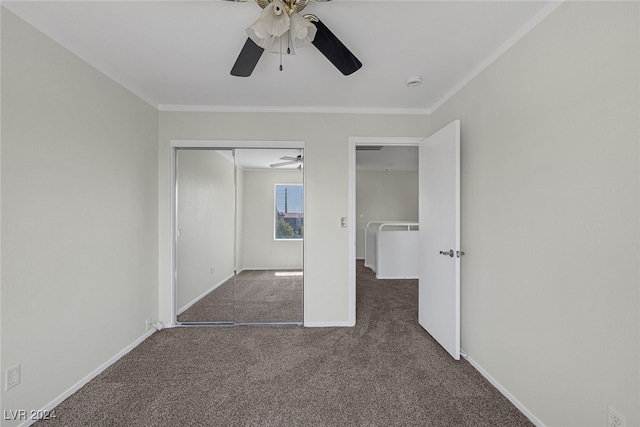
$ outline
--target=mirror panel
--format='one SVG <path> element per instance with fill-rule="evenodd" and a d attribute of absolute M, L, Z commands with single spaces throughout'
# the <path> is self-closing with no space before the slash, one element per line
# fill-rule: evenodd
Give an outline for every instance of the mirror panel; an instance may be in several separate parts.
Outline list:
<path fill-rule="evenodd" d="M 177 229 L 176 256 L 176 294 L 178 323 L 262 324 L 267 323 L 303 324 L 303 258 L 304 212 L 303 151 L 298 149 L 244 149 L 178 149 L 176 156 Z"/>
<path fill-rule="evenodd" d="M 242 183 L 242 197 L 238 197 L 238 206 L 242 206 L 242 218 L 240 248 L 241 257 L 237 262 L 237 271 L 235 297 L 235 322 L 240 323 L 303 323 L 303 258 L 304 202 L 302 163 L 302 150 L 238 149 L 235 153 L 236 169 Z M 255 159 L 265 157 L 262 167 L 257 167 Z M 273 164 L 281 165 L 276 167 L 269 167 Z"/>
<path fill-rule="evenodd" d="M 231 154 L 231 150 L 215 150 L 177 149 L 177 228 L 176 263 L 177 291 L 176 295 L 178 322 L 209 322 L 232 323 L 234 304 L 234 255 L 233 250 L 235 239 L 234 229 L 235 215 L 235 198 L 234 165 L 228 158 Z"/>

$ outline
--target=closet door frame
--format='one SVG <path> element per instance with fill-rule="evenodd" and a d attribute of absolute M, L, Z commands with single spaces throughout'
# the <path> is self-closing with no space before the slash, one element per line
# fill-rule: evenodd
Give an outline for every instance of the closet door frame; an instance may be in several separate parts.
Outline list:
<path fill-rule="evenodd" d="M 171 241 L 170 245 L 171 249 L 171 286 L 170 311 L 172 326 L 177 326 L 177 224 L 177 153 L 178 149 L 183 148 L 201 149 L 205 148 L 218 149 L 277 149 L 282 148 L 305 149 L 305 141 L 252 140 L 172 140 L 170 145 L 171 151 L 170 159 L 171 177 L 171 208 L 170 237 Z M 303 270 L 306 270 L 306 257 L 303 260 Z M 303 247 L 303 251 L 306 246 L 306 238 Z M 306 313 L 306 307 L 303 307 L 303 312 Z"/>

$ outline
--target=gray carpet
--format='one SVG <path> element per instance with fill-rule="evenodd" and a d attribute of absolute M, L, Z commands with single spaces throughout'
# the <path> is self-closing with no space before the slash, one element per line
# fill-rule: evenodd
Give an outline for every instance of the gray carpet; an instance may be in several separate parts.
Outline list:
<path fill-rule="evenodd" d="M 294 271 L 301 272 L 301 270 L 247 270 L 241 272 L 215 289 L 177 317 L 178 322 L 219 322 L 242 323 L 278 323 L 282 322 L 303 323 L 303 276 L 281 276 L 277 274 Z"/>
<path fill-rule="evenodd" d="M 465 361 L 454 361 L 417 323 L 417 284 L 415 280 L 376 280 L 372 272 L 359 263 L 357 286 L 357 326 L 352 328 L 259 327 L 253 326 L 172 328 L 156 333 L 56 408 L 58 417 L 55 421 L 37 422 L 38 426 L 339 426 L 528 426 L 532 425 L 518 410 Z"/>

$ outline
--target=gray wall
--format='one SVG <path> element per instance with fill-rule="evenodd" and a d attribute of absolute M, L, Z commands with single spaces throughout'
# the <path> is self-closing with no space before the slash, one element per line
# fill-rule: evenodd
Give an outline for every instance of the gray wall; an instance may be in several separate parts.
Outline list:
<path fill-rule="evenodd" d="M 639 277 L 639 96 L 639 3 L 566 2 L 448 102 L 431 116 L 434 131 L 455 119 L 461 119 L 462 145 L 462 247 L 466 254 L 462 262 L 462 347 L 470 356 L 548 426 L 605 426 L 608 404 L 626 415 L 627 426 L 640 426 Z"/>
<path fill-rule="evenodd" d="M 171 293 L 170 246 L 171 242 L 170 229 L 170 140 L 282 140 L 305 141 L 305 320 L 306 325 L 345 324 L 349 324 L 348 287 L 349 264 L 347 228 L 341 228 L 340 218 L 348 216 L 348 136 L 417 136 L 429 134 L 429 117 L 418 115 L 315 114 L 297 113 L 294 120 L 290 113 L 214 113 L 160 112 L 160 179 L 159 184 L 160 242 L 160 302 L 162 321 L 171 321 L 169 310 Z"/>
<path fill-rule="evenodd" d="M 38 409 L 49 403 L 145 333 L 145 319 L 158 320 L 158 274 L 157 241 L 158 165 L 157 161 L 158 117 L 157 111 L 7 11 L 2 9 L 2 58 L 1 237 L 2 261 L 1 301 L 2 373 L 10 366 L 21 363 L 21 384 L 2 394 L 2 409 Z"/>
<path fill-rule="evenodd" d="M 364 258 L 364 228 L 368 222 L 381 220 L 390 221 L 403 221 L 418 222 L 418 173 L 407 171 L 356 171 L 356 258 Z"/>

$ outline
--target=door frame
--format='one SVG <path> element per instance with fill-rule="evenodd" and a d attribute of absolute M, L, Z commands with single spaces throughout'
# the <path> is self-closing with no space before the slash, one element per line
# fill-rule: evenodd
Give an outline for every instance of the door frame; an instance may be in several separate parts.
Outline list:
<path fill-rule="evenodd" d="M 349 137 L 348 158 L 349 171 L 348 172 L 348 206 L 347 229 L 349 237 L 348 242 L 349 246 L 348 250 L 349 264 L 348 295 L 348 322 L 350 326 L 354 326 L 356 322 L 356 220 L 356 146 L 361 145 L 412 146 L 419 146 L 420 142 L 424 140 L 427 136 L 420 136 L 418 137 Z"/>
<path fill-rule="evenodd" d="M 170 309 L 171 327 L 177 326 L 177 276 L 176 272 L 177 266 L 177 156 L 177 150 L 181 148 L 202 149 L 232 149 L 236 148 L 255 149 L 280 149 L 282 148 L 305 149 L 305 141 L 251 140 L 170 140 L 170 146 L 171 152 L 170 156 L 171 182 L 170 180 L 171 202 L 170 235 L 171 237 L 171 284 Z M 306 301 L 303 287 L 303 313 L 307 313 L 306 306 Z M 306 257 L 303 256 L 303 271 L 306 271 Z M 303 253 L 306 253 L 306 237 L 303 241 Z M 304 204 L 304 210 L 306 213 L 306 201 L 307 199 L 305 191 Z M 302 168 L 304 183 L 306 173 L 305 168 Z"/>

